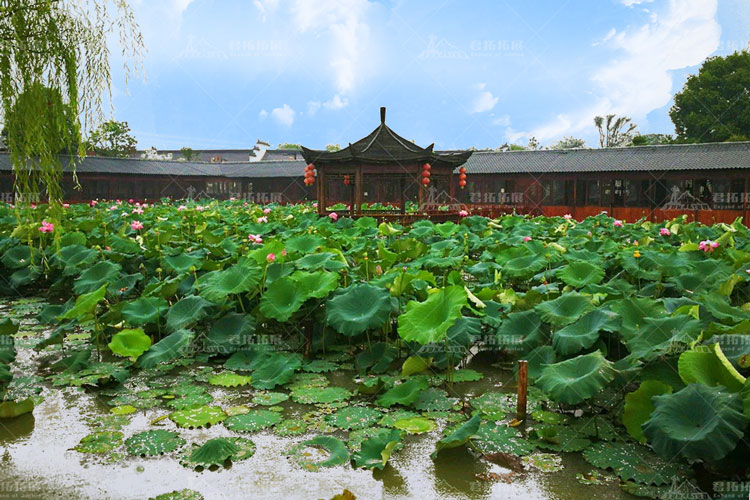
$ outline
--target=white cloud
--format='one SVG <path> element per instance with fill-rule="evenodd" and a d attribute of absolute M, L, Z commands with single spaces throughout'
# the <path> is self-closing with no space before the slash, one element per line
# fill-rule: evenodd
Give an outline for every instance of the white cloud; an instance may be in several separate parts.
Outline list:
<path fill-rule="evenodd" d="M 511 122 L 510 116 L 507 114 L 499 116 L 493 118 L 492 123 L 493 125 L 506 127 L 510 126 Z"/>
<path fill-rule="evenodd" d="M 295 0 L 292 10 L 293 16 L 297 29 L 303 33 L 310 31 L 318 35 L 325 33 L 332 37 L 329 56 L 329 65 L 333 72 L 337 91 L 341 94 L 350 93 L 355 87 L 360 68 L 366 66 L 367 62 L 363 54 L 369 44 L 370 28 L 366 21 L 371 5 L 368 0 Z"/>
<path fill-rule="evenodd" d="M 329 100 L 321 103 L 320 101 L 312 101 L 308 102 L 308 115 L 314 115 L 322 108 L 330 110 L 337 110 L 342 109 L 349 105 L 347 97 L 341 97 L 338 93 Z"/>
<path fill-rule="evenodd" d="M 265 23 L 267 19 L 267 15 L 275 11 L 278 5 L 279 0 L 253 0 L 253 3 L 259 12 L 261 16 L 262 22 Z"/>
<path fill-rule="evenodd" d="M 268 112 L 264 109 L 263 109 L 259 112 L 259 116 L 262 120 L 263 119 L 267 118 L 268 114 Z"/>
<path fill-rule="evenodd" d="M 664 107 L 671 101 L 674 85 L 672 71 L 698 65 L 719 47 L 721 29 L 716 19 L 718 0 L 670 0 L 664 11 L 650 13 L 648 22 L 641 26 L 610 34 L 605 45 L 620 54 L 596 71 L 591 78 L 594 87 L 592 104 L 579 111 L 558 114 L 552 121 L 523 134 L 536 136 L 540 141 L 555 140 L 561 136 L 593 130 L 593 116 L 606 113 L 623 114 L 633 117 L 636 124 L 652 111 Z"/>
<path fill-rule="evenodd" d="M 281 107 L 273 109 L 270 114 L 273 119 L 283 126 L 290 127 L 294 122 L 295 117 L 296 113 L 288 104 L 285 104 Z"/>
<path fill-rule="evenodd" d="M 626 6 L 631 7 L 635 5 L 639 5 L 645 3 L 650 3 L 654 1 L 655 0 L 620 0 L 622 4 Z"/>
<path fill-rule="evenodd" d="M 498 97 L 493 96 L 491 92 L 486 90 L 486 83 L 480 83 L 475 86 L 475 89 L 480 92 L 474 99 L 471 106 L 471 113 L 479 113 L 489 111 L 496 105 L 499 100 Z"/>

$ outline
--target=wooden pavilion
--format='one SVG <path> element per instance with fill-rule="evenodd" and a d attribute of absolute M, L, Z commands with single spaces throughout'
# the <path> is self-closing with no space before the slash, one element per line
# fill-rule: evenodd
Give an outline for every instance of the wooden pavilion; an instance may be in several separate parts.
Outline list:
<path fill-rule="evenodd" d="M 327 215 L 335 211 L 341 213 L 340 205 L 346 205 L 350 216 L 375 216 L 385 219 L 410 219 L 422 217 L 449 218 L 455 217 L 465 206 L 456 200 L 453 172 L 467 161 L 473 152 L 469 151 L 438 153 L 433 151 L 434 143 L 424 149 L 401 137 L 385 124 L 386 108 L 380 107 L 381 123 L 372 133 L 338 151 L 311 150 L 302 146 L 302 155 L 307 163 L 306 174 L 308 184 L 316 184 L 319 215 Z"/>

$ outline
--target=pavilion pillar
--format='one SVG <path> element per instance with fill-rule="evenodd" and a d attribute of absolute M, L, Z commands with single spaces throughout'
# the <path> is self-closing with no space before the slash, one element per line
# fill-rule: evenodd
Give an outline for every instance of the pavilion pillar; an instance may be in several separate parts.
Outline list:
<path fill-rule="evenodd" d="M 325 191 L 324 183 L 325 181 L 325 176 L 322 169 L 318 169 L 316 182 L 317 182 L 316 188 L 318 208 L 318 215 L 325 215 L 326 208 Z"/>
<path fill-rule="evenodd" d="M 354 204 L 352 207 L 352 215 L 355 216 L 360 212 L 361 208 L 363 193 L 363 178 L 362 167 L 361 165 L 357 165 L 355 173 L 355 191 Z"/>

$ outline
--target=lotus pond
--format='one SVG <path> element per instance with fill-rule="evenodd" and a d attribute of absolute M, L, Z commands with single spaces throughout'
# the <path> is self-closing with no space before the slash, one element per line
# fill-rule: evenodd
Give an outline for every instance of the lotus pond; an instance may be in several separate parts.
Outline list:
<path fill-rule="evenodd" d="M 210 201 L 140 205 L 118 202 L 64 207 L 62 216 L 44 206 L 19 210 L 0 206 L 0 270 L 5 298 L 0 303 L 0 444 L 3 448 L 0 497 L 15 498 L 468 498 L 744 498 L 748 495 L 750 388 L 750 233 L 740 222 L 705 226 L 677 219 L 660 224 L 618 222 L 604 214 L 579 222 L 563 217 L 465 217 L 458 223 L 378 224 L 375 219 L 319 218 L 311 205 L 272 206 Z M 515 368 L 518 359 L 528 360 L 529 389 L 528 418 L 516 421 Z"/>

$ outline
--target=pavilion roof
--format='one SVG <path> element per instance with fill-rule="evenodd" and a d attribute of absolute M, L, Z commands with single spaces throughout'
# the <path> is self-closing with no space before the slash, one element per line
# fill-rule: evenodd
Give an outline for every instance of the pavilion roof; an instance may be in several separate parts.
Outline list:
<path fill-rule="evenodd" d="M 314 150 L 302 147 L 302 156 L 308 163 L 312 163 L 317 167 L 334 164 L 366 164 L 381 165 L 430 163 L 434 165 L 457 167 L 465 163 L 472 153 L 471 151 L 440 153 L 433 152 L 434 144 L 424 148 L 400 136 L 385 124 L 385 107 L 381 111 L 381 123 L 373 132 L 356 142 L 338 151 Z"/>

